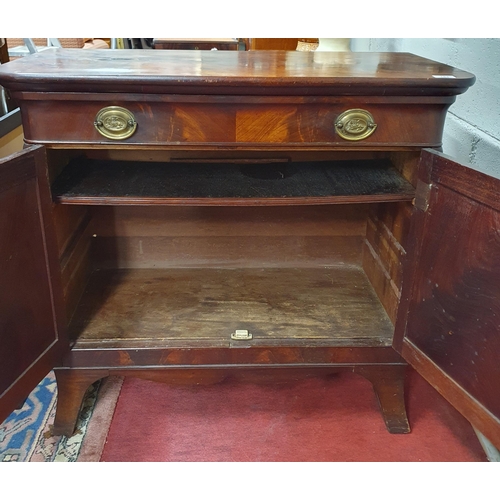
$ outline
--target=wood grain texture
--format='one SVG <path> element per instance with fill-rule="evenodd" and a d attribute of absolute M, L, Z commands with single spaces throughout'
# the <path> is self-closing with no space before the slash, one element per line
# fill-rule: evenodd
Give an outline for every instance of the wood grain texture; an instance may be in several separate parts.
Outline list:
<path fill-rule="evenodd" d="M 500 420 L 497 414 L 492 413 L 489 409 L 475 399 L 473 395 L 465 391 L 462 386 L 447 374 L 445 370 L 431 359 L 422 351 L 406 338 L 402 341 L 402 347 L 401 351 L 403 356 L 422 376 L 433 387 L 444 397 L 480 432 L 498 449 L 500 449 Z"/>
<path fill-rule="evenodd" d="M 498 196 L 500 185 L 498 180 L 459 165 L 440 154 L 423 152 L 420 176 L 423 182 L 432 182 L 428 209 L 424 212 L 415 207 L 416 216 L 411 237 L 415 247 L 409 256 L 406 272 L 409 278 L 404 290 L 402 301 L 404 305 L 397 323 L 396 347 L 404 350 L 405 356 L 427 374 L 432 383 L 439 383 L 442 392 L 461 412 L 487 436 L 494 436 L 498 445 L 500 406 L 500 366 L 498 362 L 500 347 L 500 204 Z M 498 419 L 495 424 L 490 417 L 485 420 L 482 408 Z M 450 380 L 444 384 L 440 383 L 446 378 Z"/>
<path fill-rule="evenodd" d="M 119 206 L 92 206 L 92 241 L 93 265 L 97 268 L 119 268 L 226 267 L 313 267 L 346 264 L 360 265 L 362 238 L 365 233 L 367 209 L 365 205 L 327 205 L 321 206 L 257 207 Z"/>
<path fill-rule="evenodd" d="M 92 226 L 97 237 L 194 237 L 253 237 L 257 239 L 261 237 L 278 237 L 295 236 L 299 237 L 362 236 L 366 233 L 366 218 L 369 206 L 362 204 L 273 207 L 220 207 L 158 206 L 95 206 L 89 207 L 92 217 Z"/>
<path fill-rule="evenodd" d="M 230 236 L 220 237 L 163 237 L 129 237 L 125 238 L 115 237 L 109 238 L 95 237 L 92 242 L 92 256 L 94 266 L 98 268 L 119 268 L 123 269 L 136 268 L 181 268 L 185 267 L 202 268 L 209 266 L 220 268 L 243 267 L 248 268 L 311 267 L 337 265 L 359 265 L 361 260 L 362 237 L 329 237 L 271 236 L 255 238 L 251 236 L 235 237 Z"/>
<path fill-rule="evenodd" d="M 364 150 L 376 147 L 390 149 L 405 147 L 439 147 L 447 108 L 452 102 L 451 97 L 365 98 L 335 97 L 326 99 L 279 97 L 274 98 L 235 96 L 164 96 L 129 94 L 102 94 L 99 101 L 94 94 L 15 94 L 22 105 L 23 125 L 26 142 L 49 143 L 55 146 L 80 147 L 84 145 L 117 148 L 136 146 L 174 149 L 236 146 L 249 150 L 266 146 L 273 149 L 309 147 L 319 149 L 337 148 L 352 150 Z M 99 111 L 106 106 L 121 106 L 133 113 L 138 127 L 131 137 L 119 141 L 105 138 L 94 128 L 94 120 Z M 377 128 L 373 134 L 360 141 L 347 141 L 336 133 L 334 125 L 341 112 L 362 107 L 373 115 Z"/>
<path fill-rule="evenodd" d="M 2 347 L 0 351 L 0 421 L 4 420 L 28 395 L 35 386 L 60 359 L 63 350 L 68 348 L 65 332 L 62 293 L 57 258 L 58 254 L 55 234 L 51 219 L 51 204 L 49 188 L 45 176 L 46 162 L 43 148 L 35 147 L 13 155 L 0 162 L 0 282 L 0 339 Z"/>
<path fill-rule="evenodd" d="M 168 366 L 146 369 L 133 366 L 120 366 L 115 363 L 113 368 L 82 369 L 74 370 L 59 368 L 55 370 L 58 386 L 58 401 L 53 433 L 69 436 L 73 434 L 79 410 L 86 388 L 97 379 L 111 375 L 125 377 L 137 377 L 148 380 L 182 386 L 189 385 L 202 386 L 221 382 L 228 378 L 248 383 L 277 383 L 313 377 L 329 376 L 341 371 L 351 371 L 367 378 L 373 384 L 389 432 L 394 433 L 408 432 L 409 428 L 405 410 L 403 388 L 405 366 L 391 359 L 391 348 L 378 348 L 379 354 L 379 366 L 365 366 L 361 367 L 330 363 L 326 366 L 313 366 L 282 365 L 278 371 L 272 365 L 219 367 L 215 366 L 208 368 L 191 363 L 191 366 L 176 367 Z M 359 357 L 364 348 L 350 348 L 350 352 L 355 351 Z M 235 349 L 234 351 L 249 351 L 249 349 Z M 383 358 L 387 363 L 380 363 Z"/>
<path fill-rule="evenodd" d="M 38 91 L 119 92 L 135 91 L 139 87 L 143 93 L 270 95 L 443 95 L 457 95 L 474 83 L 474 76 L 458 69 L 410 54 L 402 53 L 344 53 L 334 52 L 322 53 L 291 51 L 163 51 L 150 50 L 135 51 L 132 58 L 128 51 L 79 50 L 64 49 L 55 51 L 45 51 L 8 63 L 0 68 L 0 84 L 9 89 Z"/>
<path fill-rule="evenodd" d="M 278 378 L 281 368 L 297 368 L 304 370 L 322 368 L 330 368 L 378 365 L 394 365 L 407 366 L 400 355 L 390 346 L 364 347 L 360 346 L 322 345 L 320 340 L 308 346 L 301 342 L 290 342 L 285 346 L 255 346 L 251 348 L 233 343 L 232 347 L 216 346 L 212 340 L 210 347 L 198 341 L 190 345 L 184 340 L 186 347 L 166 347 L 154 341 L 141 343 L 128 340 L 125 346 L 123 341 L 115 343 L 111 342 L 99 345 L 86 342 L 75 345 L 66 357 L 61 368 L 90 369 L 122 369 L 125 375 L 128 370 L 142 369 L 153 373 L 163 368 L 173 367 L 178 371 L 204 369 L 205 373 L 211 370 L 225 370 L 229 372 L 234 368 L 272 368 Z"/>
<path fill-rule="evenodd" d="M 422 268 L 414 285 L 414 293 L 408 323 L 407 334 L 408 338 L 480 401 L 500 416 L 500 402 L 495 381 L 500 381 L 500 366 L 497 355 L 500 348 L 500 214 L 471 201 L 463 202 L 461 197 L 441 186 L 435 196 L 425 239 L 425 246 L 418 262 Z M 446 217 L 447 213 L 453 213 L 453 218 Z"/>
<path fill-rule="evenodd" d="M 363 267 L 380 300 L 392 321 L 396 322 L 400 300 L 403 275 L 402 263 L 406 255 L 407 240 L 412 209 L 411 203 L 400 203 L 371 205 L 367 220 L 366 235 L 363 246 Z"/>
<path fill-rule="evenodd" d="M 234 147 L 247 150 L 311 148 L 317 150 L 355 150 L 440 147 L 443 125 L 448 106 L 474 82 L 474 75 L 409 54 L 267 51 L 135 51 L 133 60 L 125 51 L 66 51 L 44 51 L 31 58 L 21 58 L 0 68 L 0 81 L 20 104 L 26 141 L 70 148 L 161 148 L 175 150 L 191 149 L 195 150 Z M 122 141 L 104 138 L 93 126 L 97 113 L 105 106 L 123 106 L 134 114 L 138 127 L 132 136 Z M 335 132 L 334 124 L 341 113 L 359 107 L 373 114 L 377 127 L 373 134 L 360 141 L 347 141 Z"/>
<path fill-rule="evenodd" d="M 100 343 L 108 341 L 146 340 L 160 342 L 167 346 L 172 342 L 181 348 L 183 342 L 204 341 L 209 344 L 230 346 L 230 336 L 235 330 L 248 329 L 254 338 L 247 346 L 267 344 L 286 345 L 287 340 L 321 340 L 331 345 L 389 345 L 392 341 L 393 327 L 360 268 L 327 267 L 322 269 L 206 269 L 102 271 L 93 274 L 71 326 L 72 337 L 80 342 L 91 341 Z"/>
<path fill-rule="evenodd" d="M 55 227 L 59 251 L 59 257 L 63 259 L 65 254 L 70 251 L 75 236 L 75 232 L 81 231 L 80 227 L 87 225 L 89 221 L 89 212 L 87 208 L 82 206 L 76 206 L 54 205 L 53 210 L 54 225 Z"/>
<path fill-rule="evenodd" d="M 366 246 L 363 256 L 365 264 L 365 269 L 379 297 L 394 323 L 396 323 L 398 310 L 400 304 L 403 275 L 403 262 L 407 254 L 409 228 L 413 210 L 411 203 L 399 203 L 388 206 L 373 206 L 368 219 Z M 418 170 L 420 155 L 414 152 L 391 152 L 390 157 L 392 162 L 398 169 L 403 177 L 413 185 L 417 186 Z M 370 267 L 376 271 L 372 274 L 367 271 Z M 379 282 L 381 286 L 376 286 L 375 281 Z M 369 261 L 373 261 L 371 267 Z M 376 262 L 377 266 L 373 266 Z"/>
<path fill-rule="evenodd" d="M 62 283 L 66 309 L 66 317 L 68 322 L 71 319 L 89 278 L 91 272 L 93 268 L 92 264 L 90 251 L 91 247 L 91 236 L 92 234 L 90 225 L 86 223 L 76 229 L 71 245 L 63 256 L 60 262 Z"/>

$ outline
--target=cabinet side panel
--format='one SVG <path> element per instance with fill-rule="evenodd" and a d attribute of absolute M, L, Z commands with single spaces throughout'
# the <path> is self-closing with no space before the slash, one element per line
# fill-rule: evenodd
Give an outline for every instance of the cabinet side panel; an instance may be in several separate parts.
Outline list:
<path fill-rule="evenodd" d="M 402 260 L 407 252 L 403 246 L 409 227 L 409 220 L 411 213 L 411 203 L 398 203 L 396 204 L 382 204 L 372 206 L 368 217 L 366 235 L 363 246 L 363 267 L 372 285 L 393 323 L 395 323 L 399 304 L 402 279 Z"/>
<path fill-rule="evenodd" d="M 67 320 L 71 318 L 90 275 L 91 267 L 89 250 L 90 246 L 91 229 L 90 225 L 91 219 L 89 208 L 85 206 L 70 206 L 58 204 L 54 204 L 52 210 L 61 273 L 63 293 Z M 72 159 L 82 155 L 80 151 L 59 150 L 47 149 L 48 166 L 47 170 L 49 182 L 53 184 L 57 177 Z"/>
<path fill-rule="evenodd" d="M 412 204 L 406 202 L 398 203 L 373 205 L 368 215 L 366 234 L 363 247 L 363 267 L 369 279 L 391 320 L 395 325 L 401 294 L 403 268 L 402 264 L 407 252 L 407 240 L 412 212 Z M 389 156 L 393 165 L 400 172 L 402 176 L 414 186 L 417 184 L 417 175 L 420 152 L 392 152 Z"/>

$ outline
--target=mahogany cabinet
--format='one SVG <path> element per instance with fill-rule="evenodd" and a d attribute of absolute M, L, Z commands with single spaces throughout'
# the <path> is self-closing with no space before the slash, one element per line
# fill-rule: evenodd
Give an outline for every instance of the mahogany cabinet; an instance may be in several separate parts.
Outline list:
<path fill-rule="evenodd" d="M 87 51 L 60 50 L 43 52 L 1 66 L 0 81 L 21 107 L 27 149 L 0 163 L 1 298 L 1 419 L 6 417 L 50 368 L 55 368 L 59 393 L 54 432 L 71 435 L 85 389 L 94 381 L 110 374 L 141 377 L 176 384 L 210 384 L 232 376 L 247 381 L 276 381 L 351 371 L 371 380 L 389 432 L 409 433 L 404 401 L 404 371 L 408 361 L 481 431 L 499 447 L 500 247 L 500 181 L 457 164 L 439 152 L 446 110 L 475 80 L 469 73 L 409 54 L 260 51 Z"/>

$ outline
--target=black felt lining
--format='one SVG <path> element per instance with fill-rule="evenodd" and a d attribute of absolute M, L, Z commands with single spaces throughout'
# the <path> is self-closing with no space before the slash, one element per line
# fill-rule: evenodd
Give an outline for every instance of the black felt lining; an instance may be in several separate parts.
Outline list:
<path fill-rule="evenodd" d="M 107 197 L 188 198 L 272 198 L 377 195 L 413 192 L 413 187 L 385 160 L 300 162 L 260 164 L 196 163 L 170 163 L 128 162 L 85 160 L 79 159 L 69 164 L 55 181 L 53 191 L 55 198 L 88 197 Z"/>

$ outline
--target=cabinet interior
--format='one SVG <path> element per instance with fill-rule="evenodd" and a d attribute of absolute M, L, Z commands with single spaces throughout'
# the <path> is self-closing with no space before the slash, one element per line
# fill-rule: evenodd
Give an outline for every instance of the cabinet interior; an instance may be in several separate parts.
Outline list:
<path fill-rule="evenodd" d="M 344 154 L 314 161 L 275 161 L 235 158 L 228 161 L 150 162 L 75 158 L 49 162 L 62 276 L 70 337 L 76 345 L 105 348 L 139 345 L 214 346 L 232 345 L 231 334 L 238 330 L 247 330 L 254 336 L 250 345 L 321 345 L 386 346 L 391 344 L 401 285 L 401 263 L 413 198 L 418 151 L 380 153 L 354 160 Z"/>

